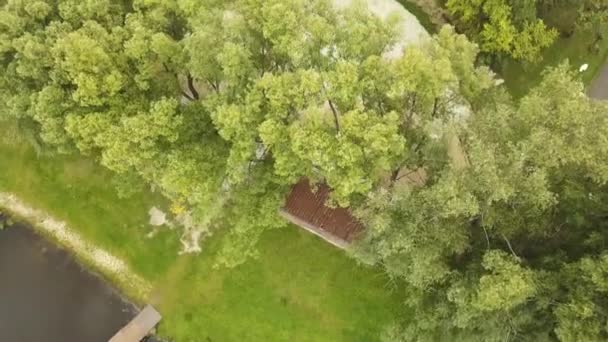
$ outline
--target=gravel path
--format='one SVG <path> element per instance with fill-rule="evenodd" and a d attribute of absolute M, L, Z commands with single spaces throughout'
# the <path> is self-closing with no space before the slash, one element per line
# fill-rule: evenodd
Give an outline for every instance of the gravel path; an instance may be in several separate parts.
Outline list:
<path fill-rule="evenodd" d="M 598 74 L 591 84 L 588 90 L 588 95 L 592 98 L 605 100 L 608 99 L 608 63 L 603 65 Z"/>

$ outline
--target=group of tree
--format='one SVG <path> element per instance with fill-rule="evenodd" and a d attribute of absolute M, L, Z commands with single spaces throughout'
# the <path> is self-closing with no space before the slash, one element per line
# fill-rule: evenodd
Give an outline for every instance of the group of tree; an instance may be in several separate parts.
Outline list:
<path fill-rule="evenodd" d="M 424 186 L 407 185 L 376 189 L 358 212 L 369 228 L 357 251 L 364 260 L 383 264 L 391 275 L 405 280 L 411 294 L 407 305 L 412 315 L 389 333 L 390 338 L 417 341 L 459 340 L 500 341 L 602 341 L 608 338 L 606 314 L 608 277 L 607 259 L 608 175 L 608 120 L 606 103 L 589 100 L 582 85 L 563 66 L 547 73 L 542 84 L 516 103 L 500 94 L 486 95 L 486 105 L 472 111 L 466 126 L 453 130 L 461 142 L 466 165 L 458 165 L 447 149 L 439 159 L 436 154 L 420 156 L 428 176 Z M 438 165 L 437 159 L 445 161 Z"/>
<path fill-rule="evenodd" d="M 383 336 L 388 340 L 461 340 L 598 341 L 607 339 L 608 281 L 608 194 L 608 129 L 607 104 L 587 99 L 582 84 L 563 66 L 547 72 L 544 82 L 521 100 L 514 100 L 496 83 L 488 68 L 476 64 L 479 48 L 447 26 L 428 41 L 406 48 L 399 57 L 386 58 L 398 38 L 393 20 L 385 22 L 370 14 L 361 3 L 337 10 L 329 0 L 132 0 L 8 0 L 0 11 L 0 119 L 17 121 L 25 129 L 35 130 L 43 143 L 61 152 L 87 154 L 128 180 L 144 181 L 179 206 L 192 210 L 192 218 L 208 231 L 223 230 L 224 246 L 218 256 L 219 264 L 234 265 L 255 254 L 255 244 L 262 232 L 287 224 L 276 215 L 290 187 L 303 177 L 330 185 L 333 205 L 350 206 L 367 228 L 351 252 L 360 261 L 382 265 L 407 295 L 403 318 Z M 543 26 L 533 20 L 521 27 L 535 32 Z M 498 25 L 501 29 L 515 16 L 507 15 Z M 539 45 L 533 37 L 523 44 Z"/>
<path fill-rule="evenodd" d="M 567 36 L 571 35 L 575 29 L 584 31 L 595 36 L 591 48 L 604 38 L 604 33 L 608 28 L 608 1 L 604 0 L 447 0 L 445 6 L 458 28 L 479 44 L 481 51 L 487 56 L 494 58 L 508 57 L 526 62 L 535 62 L 539 60 L 542 50 L 550 46 L 560 34 Z M 558 14 L 562 22 L 557 23 L 552 19 L 553 25 L 546 23 L 547 16 Z"/>

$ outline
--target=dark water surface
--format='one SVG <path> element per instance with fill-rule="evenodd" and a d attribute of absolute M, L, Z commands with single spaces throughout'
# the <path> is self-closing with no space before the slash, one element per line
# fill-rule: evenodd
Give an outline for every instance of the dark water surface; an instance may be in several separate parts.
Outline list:
<path fill-rule="evenodd" d="M 83 269 L 68 253 L 57 248 L 23 225 L 17 225 L 0 231 L 0 342 L 105 342 L 135 315 L 135 308 L 121 299 L 116 292 L 99 278 Z"/>

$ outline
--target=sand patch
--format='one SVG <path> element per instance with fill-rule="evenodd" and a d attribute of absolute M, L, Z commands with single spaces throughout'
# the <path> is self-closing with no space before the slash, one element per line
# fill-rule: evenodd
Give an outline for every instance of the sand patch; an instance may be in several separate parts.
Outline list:
<path fill-rule="evenodd" d="M 149 222 L 150 225 L 155 226 L 161 226 L 166 224 L 167 222 L 166 213 L 165 213 L 156 207 L 152 207 L 149 211 L 148 213 L 150 217 Z"/>

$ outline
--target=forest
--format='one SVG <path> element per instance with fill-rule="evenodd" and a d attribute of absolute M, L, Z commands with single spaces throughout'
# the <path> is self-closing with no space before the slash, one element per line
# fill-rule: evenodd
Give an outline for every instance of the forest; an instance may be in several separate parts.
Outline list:
<path fill-rule="evenodd" d="M 151 187 L 169 201 L 173 214 L 188 212 L 196 225 L 182 230 L 184 249 L 205 249 L 206 237 L 221 234 L 221 246 L 214 257 L 216 267 L 237 267 L 259 254 L 258 240 L 263 233 L 288 226 L 278 213 L 291 187 L 303 177 L 332 188 L 330 206 L 348 207 L 367 229 L 347 253 L 359 263 L 381 267 L 404 297 L 401 317 L 377 338 L 387 341 L 600 341 L 608 340 L 608 103 L 589 98 L 577 68 L 564 61 L 543 71 L 541 80 L 520 96 L 513 95 L 496 72 L 505 59 L 533 63 L 557 38 L 583 26 L 595 32 L 590 50 L 603 41 L 608 5 L 601 1 L 448 0 L 444 5 L 451 20 L 427 40 L 405 48 L 397 56 L 387 56 L 397 42 L 396 20 L 383 20 L 368 12 L 363 2 L 337 9 L 329 0 L 5 0 L 0 2 L 0 121 L 11 122 L 32 136 L 32 143 L 57 155 L 78 153 L 90 157 L 118 176 L 117 191 L 124 196 Z M 545 23 L 540 16 L 554 6 L 575 8 L 571 27 L 565 29 Z"/>

